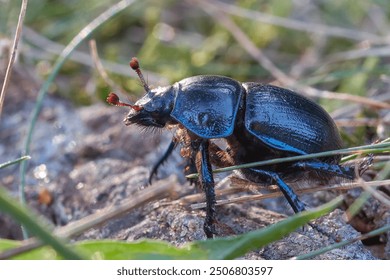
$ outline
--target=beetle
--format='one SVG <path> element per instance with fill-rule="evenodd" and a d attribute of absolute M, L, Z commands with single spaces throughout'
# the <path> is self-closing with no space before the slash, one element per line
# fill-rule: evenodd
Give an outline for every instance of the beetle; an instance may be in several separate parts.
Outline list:
<path fill-rule="evenodd" d="M 123 103 L 114 92 L 107 97 L 107 102 L 113 105 L 131 107 L 124 121 L 125 125 L 136 125 L 159 128 L 175 127 L 175 134 L 166 152 L 153 168 L 149 180 L 156 174 L 159 167 L 170 155 L 179 142 L 181 146 L 181 155 L 188 161 L 186 169 L 190 172 L 196 170 L 199 175 L 199 183 L 205 193 L 206 201 L 206 217 L 204 223 L 204 232 L 209 239 L 215 235 L 216 212 L 215 207 L 216 203 L 212 165 L 223 167 L 278 158 L 336 150 L 342 148 L 342 141 L 335 123 L 328 113 L 319 105 L 307 98 L 293 91 L 272 85 L 253 82 L 242 83 L 228 77 L 215 75 L 203 75 L 186 78 L 172 85 L 150 89 L 145 81 L 136 58 L 132 58 L 129 65 L 137 73 L 146 92 L 135 104 Z M 241 169 L 242 176 L 249 180 L 257 183 L 277 185 L 295 212 L 305 211 L 305 206 L 287 183 L 304 178 L 319 178 L 326 181 L 335 176 L 353 179 L 357 176 L 354 167 L 340 165 L 340 155 L 310 159 L 258 167 Z M 226 142 L 226 149 L 221 149 L 213 140 L 223 138 Z M 364 169 L 361 164 L 360 174 Z"/>

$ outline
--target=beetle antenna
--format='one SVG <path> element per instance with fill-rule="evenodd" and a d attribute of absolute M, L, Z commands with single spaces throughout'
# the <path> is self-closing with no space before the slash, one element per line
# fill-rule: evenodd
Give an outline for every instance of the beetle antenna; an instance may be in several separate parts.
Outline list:
<path fill-rule="evenodd" d="M 105 101 L 111 105 L 118 106 L 126 106 L 130 107 L 136 111 L 138 111 L 142 110 L 142 107 L 138 105 L 133 105 L 129 103 L 122 102 L 119 98 L 115 93 L 110 93 L 107 97 Z"/>
<path fill-rule="evenodd" d="M 148 85 L 145 80 L 140 68 L 138 59 L 135 57 L 133 57 L 130 62 L 129 64 L 132 69 L 136 72 L 139 77 L 144 88 L 147 93 L 148 91 L 149 93 L 150 89 Z"/>

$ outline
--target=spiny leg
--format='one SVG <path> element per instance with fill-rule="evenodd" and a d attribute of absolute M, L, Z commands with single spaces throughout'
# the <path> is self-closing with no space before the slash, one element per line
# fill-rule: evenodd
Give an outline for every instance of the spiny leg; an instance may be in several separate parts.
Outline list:
<path fill-rule="evenodd" d="M 259 169 L 249 168 L 251 171 L 263 177 L 264 178 L 269 179 L 278 186 L 291 206 L 295 213 L 301 212 L 305 210 L 305 208 L 304 204 L 300 201 L 298 197 L 292 189 L 292 188 L 287 185 L 279 176 L 277 173 L 270 171 L 263 170 Z"/>
<path fill-rule="evenodd" d="M 205 194 L 206 198 L 206 216 L 204 224 L 204 230 L 207 238 L 212 238 L 215 233 L 215 229 L 214 225 L 215 219 L 215 206 L 216 202 L 214 186 L 214 182 L 210 160 L 209 155 L 209 140 L 202 140 L 199 146 L 199 150 L 197 154 L 197 167 L 199 175 L 199 180 Z"/>
<path fill-rule="evenodd" d="M 304 161 L 298 162 L 293 164 L 292 166 L 305 170 L 309 169 L 314 170 L 325 173 L 346 178 L 352 180 L 356 178 L 355 166 L 342 166 L 335 164 L 331 164 L 323 162 L 317 161 Z M 309 223 L 310 226 L 318 232 L 322 234 L 335 241 L 338 239 L 335 236 L 329 233 L 320 226 L 312 223 Z M 372 162 L 372 156 L 370 156 L 363 161 L 363 162 L 358 165 L 358 171 L 359 175 L 363 174 L 364 172 Z"/>
<path fill-rule="evenodd" d="M 151 183 L 153 178 L 157 173 L 158 169 L 168 158 L 172 153 L 175 147 L 176 143 L 172 140 L 170 144 L 164 154 L 153 167 L 150 173 L 148 181 L 150 185 Z"/>
<path fill-rule="evenodd" d="M 304 170 L 314 170 L 325 173 L 346 178 L 351 179 L 351 180 L 355 178 L 355 171 L 353 167 L 347 166 L 342 166 L 335 164 L 331 164 L 319 161 L 301 161 L 293 164 L 292 167 L 298 168 Z"/>
<path fill-rule="evenodd" d="M 359 176 L 360 176 L 372 165 L 374 158 L 374 154 L 370 153 L 371 154 L 367 154 L 367 156 L 363 158 L 363 160 L 359 163 L 358 168 Z"/>
<path fill-rule="evenodd" d="M 356 166 L 343 166 L 336 164 L 332 164 L 324 162 L 318 161 L 302 161 L 294 163 L 291 167 L 296 167 L 305 170 L 309 169 L 330 174 L 333 175 L 343 177 L 352 180 L 356 178 L 356 169 L 357 167 L 357 172 L 360 176 L 367 170 L 372 163 L 373 159 L 373 154 L 369 154 L 365 159 Z"/>
<path fill-rule="evenodd" d="M 272 180 L 273 183 L 276 183 L 293 209 L 295 213 L 299 213 L 300 212 L 305 211 L 305 207 L 304 203 L 300 201 L 300 200 L 293 190 L 281 179 L 277 173 L 263 170 L 253 169 L 251 167 L 251 171 L 252 171 L 267 178 Z M 308 225 L 318 232 L 336 241 L 335 237 L 328 233 L 320 227 L 312 223 L 308 223 Z"/>

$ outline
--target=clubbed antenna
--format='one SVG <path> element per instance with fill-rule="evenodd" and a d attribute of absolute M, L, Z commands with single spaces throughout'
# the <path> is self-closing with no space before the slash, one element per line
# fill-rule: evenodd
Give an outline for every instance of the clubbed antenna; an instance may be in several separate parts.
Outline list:
<path fill-rule="evenodd" d="M 138 105 L 134 105 L 127 103 L 121 101 L 118 96 L 114 93 L 110 93 L 107 97 L 105 101 L 111 105 L 118 106 L 126 106 L 130 107 L 136 111 L 138 111 L 142 110 L 142 107 Z"/>
<path fill-rule="evenodd" d="M 129 63 L 131 68 L 136 72 L 139 77 L 144 88 L 146 92 L 148 92 L 150 91 L 149 87 L 146 82 L 140 68 L 138 59 L 135 57 L 133 57 Z"/>

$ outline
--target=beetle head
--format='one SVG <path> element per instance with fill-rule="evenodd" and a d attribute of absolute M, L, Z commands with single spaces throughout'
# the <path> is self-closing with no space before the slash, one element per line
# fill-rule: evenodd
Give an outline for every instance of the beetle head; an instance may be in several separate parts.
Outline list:
<path fill-rule="evenodd" d="M 148 127 L 156 127 L 161 128 L 172 121 L 170 114 L 173 108 L 174 100 L 174 91 L 172 86 L 164 87 L 159 87 L 151 90 L 147 84 L 139 67 L 139 63 L 136 58 L 132 58 L 130 65 L 132 69 L 136 71 L 146 92 L 144 96 L 133 105 L 131 104 L 120 101 L 117 95 L 111 92 L 107 98 L 107 102 L 112 105 L 121 106 L 127 106 L 131 108 L 124 121 L 126 125 L 136 124 Z"/>

